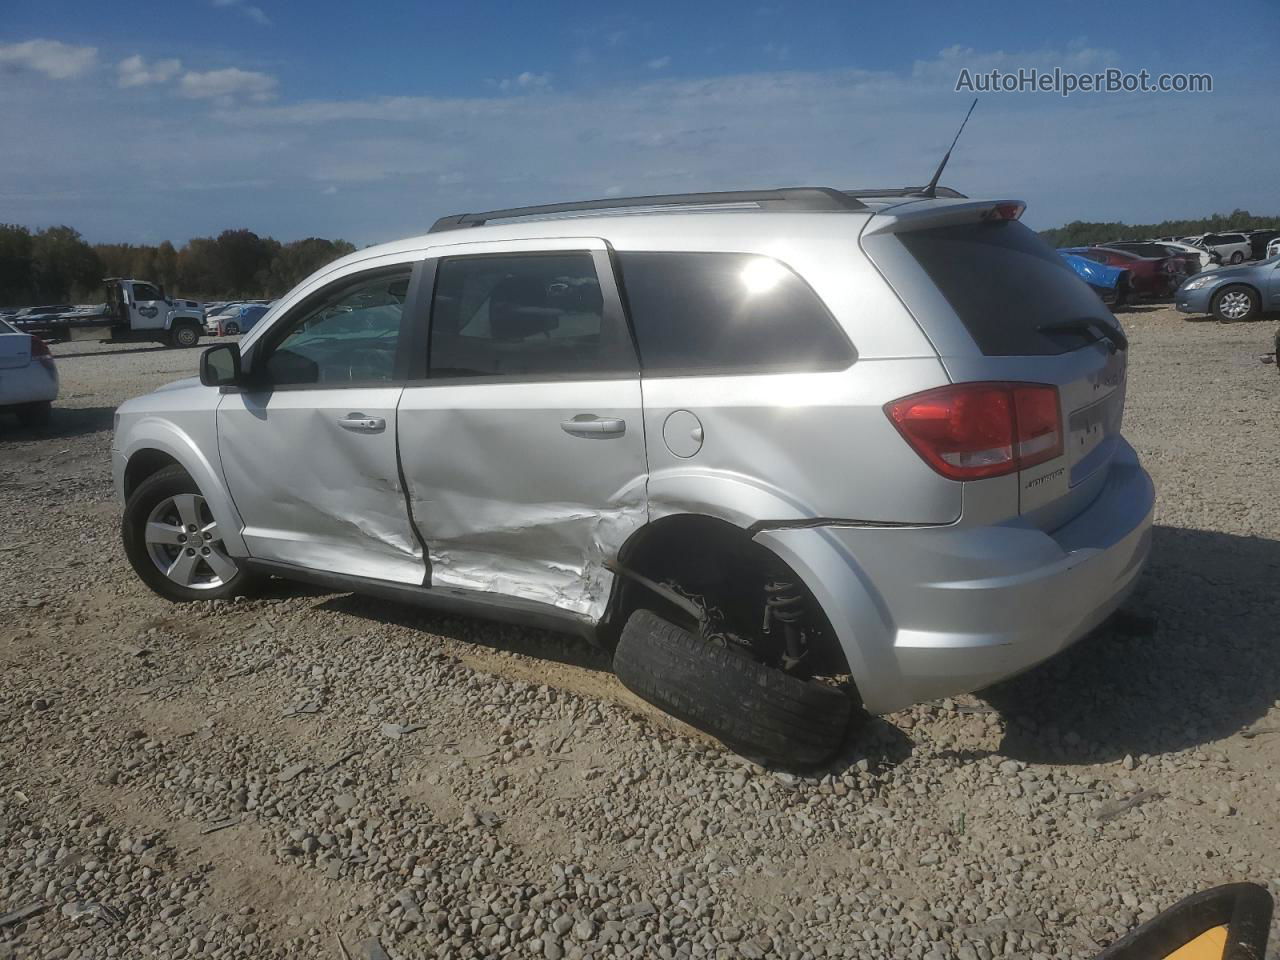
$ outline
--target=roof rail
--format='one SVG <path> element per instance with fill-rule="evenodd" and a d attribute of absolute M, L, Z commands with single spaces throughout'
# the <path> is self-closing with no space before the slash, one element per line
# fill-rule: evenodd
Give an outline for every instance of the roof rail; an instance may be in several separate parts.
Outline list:
<path fill-rule="evenodd" d="M 846 211 L 866 209 L 865 205 L 846 192 L 824 187 L 799 187 L 763 190 L 694 193 L 614 198 L 502 209 L 479 213 L 467 213 L 445 216 L 436 221 L 429 232 L 434 233 L 482 225 L 493 220 L 533 217 L 544 217 L 564 213 L 648 207 L 680 207 L 756 203 L 761 209 L 786 212 L 807 211 Z"/>
<path fill-rule="evenodd" d="M 842 191 L 853 198 L 868 198 L 925 196 L 925 187 L 879 188 L 854 189 Z M 937 186 L 935 190 L 935 196 L 941 198 L 968 199 L 967 196 L 949 187 Z"/>

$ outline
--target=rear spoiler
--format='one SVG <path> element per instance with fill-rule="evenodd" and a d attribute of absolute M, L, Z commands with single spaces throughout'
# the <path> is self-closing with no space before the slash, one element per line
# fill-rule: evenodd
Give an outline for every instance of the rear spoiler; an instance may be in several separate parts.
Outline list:
<path fill-rule="evenodd" d="M 878 211 L 871 217 L 863 231 L 863 236 L 934 228 L 973 222 L 1018 220 L 1027 206 L 1023 201 L 1011 199 L 972 200 L 968 199 L 931 199 L 919 198 L 890 206 Z"/>

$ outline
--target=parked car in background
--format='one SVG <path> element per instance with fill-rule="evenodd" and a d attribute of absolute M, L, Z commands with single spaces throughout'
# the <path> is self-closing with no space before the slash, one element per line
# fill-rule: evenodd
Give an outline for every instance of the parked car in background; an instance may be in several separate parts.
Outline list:
<path fill-rule="evenodd" d="M 217 319 L 217 326 L 216 335 L 221 336 L 233 336 L 246 333 L 254 326 L 259 319 L 268 312 L 269 306 L 254 303 L 243 305 L 231 311 L 224 311 Z"/>
<path fill-rule="evenodd" d="M 1258 263 L 1226 267 L 1191 278 L 1182 284 L 1175 295 L 1175 306 L 1178 311 L 1191 314 L 1211 314 L 1220 322 L 1237 322 L 1257 319 L 1263 314 L 1280 310 L 1280 259 L 1273 258 Z"/>
<path fill-rule="evenodd" d="M 237 314 L 242 302 L 235 301 L 222 303 L 214 305 L 205 305 L 205 332 L 209 335 L 218 335 L 219 324 L 224 318 L 228 319 L 233 315 Z"/>
<path fill-rule="evenodd" d="M 1184 276 L 1200 272 L 1202 260 L 1212 261 L 1213 254 L 1208 251 L 1190 247 L 1187 251 L 1168 244 L 1150 241 L 1115 241 L 1097 245 L 1110 249 L 1121 250 L 1145 257 L 1158 259 L 1164 257 L 1171 257 L 1181 265 L 1175 272 L 1179 272 Z"/>
<path fill-rule="evenodd" d="M 1193 255 L 1198 262 L 1200 270 L 1213 269 L 1222 264 L 1222 256 L 1215 251 L 1176 240 L 1165 240 L 1163 241 L 1155 241 L 1166 247 L 1172 252 L 1177 252 Z"/>
<path fill-rule="evenodd" d="M 19 331 L 6 321 L 0 320 L 0 412 L 14 413 L 24 426 L 37 426 L 49 422 L 52 402 L 58 396 L 59 382 L 56 366 L 48 346 L 42 339 Z"/>
<path fill-rule="evenodd" d="M 75 309 L 74 305 L 68 304 L 57 304 L 22 308 L 16 311 L 14 318 L 20 320 L 25 320 L 71 312 Z"/>
<path fill-rule="evenodd" d="M 1104 303 L 1122 305 L 1127 302 L 1131 296 L 1129 271 L 1125 268 L 1116 267 L 1070 253 L 1059 251 L 1059 255 L 1068 266 L 1097 293 Z"/>
<path fill-rule="evenodd" d="M 1206 234 L 1188 241 L 1193 244 L 1218 253 L 1222 258 L 1223 263 L 1238 264 L 1252 256 L 1252 246 L 1247 236 L 1238 232 L 1227 232 Z"/>
<path fill-rule="evenodd" d="M 1130 287 L 1135 298 L 1159 298 L 1169 296 L 1178 286 L 1184 276 L 1185 262 L 1167 256 L 1159 258 L 1144 257 L 1128 251 L 1099 246 L 1088 247 L 1064 248 L 1058 252 L 1074 254 L 1097 262 L 1128 269 L 1130 273 Z"/>
<path fill-rule="evenodd" d="M 1265 252 L 1266 260 L 1279 255 L 1280 255 L 1280 238 L 1278 238 L 1273 240 L 1269 243 Z"/>
<path fill-rule="evenodd" d="M 1257 260 L 1265 259 L 1267 255 L 1266 251 L 1271 241 L 1280 237 L 1280 229 L 1261 229 L 1248 232 L 1247 236 L 1251 246 L 1251 258 Z"/>

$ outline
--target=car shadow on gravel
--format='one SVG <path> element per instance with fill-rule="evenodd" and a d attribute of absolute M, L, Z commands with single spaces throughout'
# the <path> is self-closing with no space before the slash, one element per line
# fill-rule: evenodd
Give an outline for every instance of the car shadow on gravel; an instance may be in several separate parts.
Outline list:
<path fill-rule="evenodd" d="M 552 661 L 599 672 L 612 672 L 612 663 L 609 653 L 579 637 L 539 629 L 428 611 L 406 604 L 400 605 L 356 594 L 334 596 L 319 605 L 323 609 L 430 633 L 492 650 L 518 654 L 536 659 Z"/>
<path fill-rule="evenodd" d="M 331 596 L 317 606 L 322 609 L 446 637 L 469 645 L 567 665 L 594 672 L 613 674 L 610 653 L 574 635 L 426 611 L 409 605 L 397 605 L 356 594 Z M 777 763 L 747 754 L 748 758 L 771 771 L 809 776 L 828 774 L 839 776 L 854 768 L 878 770 L 897 765 L 912 754 L 912 739 L 895 725 L 881 717 L 864 717 L 852 725 L 840 751 L 818 768 Z"/>
<path fill-rule="evenodd" d="M 94 357 L 101 358 L 105 356 L 114 357 L 128 354 L 158 352 L 173 349 L 165 344 L 159 344 L 115 350 L 75 350 L 76 344 L 72 343 L 70 351 L 63 352 L 68 345 L 66 341 L 55 343 L 54 357 L 59 364 L 64 360 L 87 357 Z M 111 346 L 111 341 L 98 341 L 107 346 Z"/>
<path fill-rule="evenodd" d="M 1110 624 L 1047 663 L 980 694 L 1005 718 L 1002 755 L 1029 762 L 1096 763 L 1185 750 L 1230 737 L 1258 722 L 1280 698 L 1280 588 L 1280 541 L 1175 527 L 1156 526 L 1150 563 L 1125 610 L 1156 618 L 1155 631 L 1126 631 Z"/>
<path fill-rule="evenodd" d="M 113 426 L 114 407 L 103 406 L 87 407 L 61 407 L 55 401 L 49 424 L 37 427 L 22 427 L 14 417 L 0 415 L 0 443 L 7 442 L 36 441 L 68 439 L 111 430 Z"/>

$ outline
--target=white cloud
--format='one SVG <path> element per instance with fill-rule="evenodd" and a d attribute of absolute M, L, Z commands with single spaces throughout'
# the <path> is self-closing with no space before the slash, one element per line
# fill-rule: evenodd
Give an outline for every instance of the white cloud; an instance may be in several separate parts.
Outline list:
<path fill-rule="evenodd" d="M 498 82 L 499 89 L 506 91 L 530 91 L 548 90 L 551 86 L 551 74 L 536 74 L 526 70 L 513 78 L 505 79 Z"/>
<path fill-rule="evenodd" d="M 646 67 L 651 70 L 662 70 L 671 64 L 671 56 L 661 56 L 663 57 L 654 58 L 647 61 Z"/>
<path fill-rule="evenodd" d="M 270 26 L 272 22 L 268 15 L 258 6 L 239 0 L 212 0 L 213 6 L 221 8 L 234 8 L 250 19 L 263 26 Z"/>
<path fill-rule="evenodd" d="M 1107 63 L 1109 52 L 1078 47 L 1026 52 L 953 49 L 894 70 L 777 70 L 680 80 L 642 70 L 647 82 L 562 88 L 515 77 L 475 97 L 392 96 L 327 100 L 271 101 L 275 78 L 238 71 L 185 75 L 175 91 L 204 100 L 162 100 L 143 111 L 113 83 L 94 100 L 70 97 L 39 75 L 22 85 L 0 76 L 0 129 L 33 131 L 28 137 L 0 137 L 0 206 L 8 219 L 32 223 L 69 222 L 94 239 L 137 240 L 134 211 L 144 203 L 153 214 L 146 228 L 177 239 L 241 223 L 279 237 L 343 234 L 359 243 L 415 235 L 442 213 L 591 197 L 816 183 L 842 187 L 906 185 L 926 181 L 949 144 L 971 97 L 953 92 L 957 72 L 990 64 Z M 984 95 L 945 173 L 944 183 L 975 196 L 1011 196 L 1030 202 L 1026 221 L 1039 229 L 1076 219 L 1145 222 L 1243 207 L 1272 214 L 1275 208 L 1273 158 L 1280 153 L 1280 130 L 1273 124 L 1241 125 L 1239 116 L 1264 115 L 1272 97 L 1250 79 L 1246 66 L 1215 75 L 1215 95 L 1090 96 Z M 1187 128 L 1209 142 L 1233 142 L 1233 163 L 1184 149 Z M 195 128 L 206 138 L 234 137 L 236 151 L 193 150 Z M 85 142 L 113 142 L 113 164 L 75 147 Z"/>
<path fill-rule="evenodd" d="M 228 101 L 239 96 L 260 102 L 274 98 L 277 84 L 276 78 L 268 74 L 231 67 L 222 69 L 203 72 L 189 71 L 182 76 L 179 89 L 183 96 L 195 99 L 216 99 Z"/>
<path fill-rule="evenodd" d="M 0 44 L 0 69 L 34 71 L 53 79 L 68 79 L 85 73 L 97 64 L 97 47 L 69 45 L 55 40 L 35 39 L 13 44 Z"/>
<path fill-rule="evenodd" d="M 177 59 L 168 59 L 156 61 L 148 65 L 141 55 L 134 55 L 123 60 L 117 65 L 118 85 L 124 88 L 168 83 L 181 72 L 181 61 Z"/>

